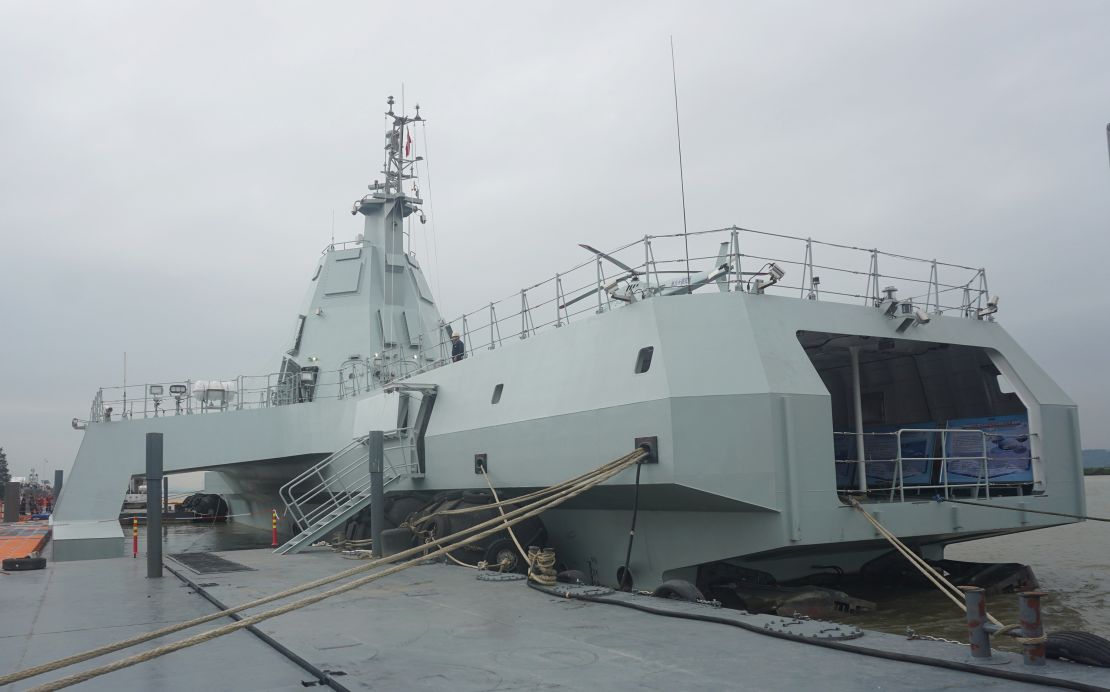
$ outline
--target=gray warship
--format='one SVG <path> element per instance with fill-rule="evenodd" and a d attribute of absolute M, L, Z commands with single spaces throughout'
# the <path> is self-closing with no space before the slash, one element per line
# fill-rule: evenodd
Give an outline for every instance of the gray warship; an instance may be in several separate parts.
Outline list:
<path fill-rule="evenodd" d="M 854 497 L 905 543 L 927 558 L 940 559 L 950 543 L 1071 522 L 1037 512 L 1084 513 L 1077 406 L 996 322 L 999 305 L 981 268 L 736 227 L 645 236 L 605 252 L 583 244 L 583 263 L 464 315 L 445 320 L 411 244 L 413 225 L 425 220 L 410 129 L 423 126 L 423 116 L 396 113 L 390 97 L 382 175 L 351 208 L 364 224 L 353 241 L 329 244 L 306 276 L 309 286 L 276 373 L 103 388 L 95 394 L 88 417 L 72 421 L 84 438 L 52 518 L 55 561 L 124 556 L 125 537 L 116 519 L 122 487 L 144 470 L 144 437 L 150 431 L 164 434 L 166 473 L 209 471 L 219 478 L 233 517 L 269 531 L 272 508 L 279 508 L 286 540 L 277 553 L 295 554 L 346 525 L 371 502 L 366 442 L 369 431 L 385 431 L 386 491 L 392 497 L 485 489 L 485 477 L 509 497 L 554 484 L 642 446 L 652 451 L 646 462 L 542 516 L 560 559 L 598 583 L 650 587 L 673 578 L 704 582 L 706 574 L 768 574 L 781 581 L 803 577 L 822 564 L 852 574 L 890 551 L 890 545 L 846 500 Z M 635 507 L 639 519 L 629 557 L 629 517 Z M 452 335 L 465 344 L 465 358 L 452 354 Z"/>

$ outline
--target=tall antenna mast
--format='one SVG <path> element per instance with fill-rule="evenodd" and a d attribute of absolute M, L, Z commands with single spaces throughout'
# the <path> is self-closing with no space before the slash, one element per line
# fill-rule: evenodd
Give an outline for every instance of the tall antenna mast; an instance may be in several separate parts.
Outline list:
<path fill-rule="evenodd" d="M 690 270 L 686 205 L 684 183 L 684 172 L 679 112 L 679 103 L 677 89 L 677 74 L 675 64 L 675 59 L 673 35 L 670 35 L 670 41 L 675 107 L 676 131 L 678 147 L 680 182 L 680 189 L 681 195 L 685 254 L 686 258 L 687 290 L 688 294 L 692 292 L 690 284 Z"/>

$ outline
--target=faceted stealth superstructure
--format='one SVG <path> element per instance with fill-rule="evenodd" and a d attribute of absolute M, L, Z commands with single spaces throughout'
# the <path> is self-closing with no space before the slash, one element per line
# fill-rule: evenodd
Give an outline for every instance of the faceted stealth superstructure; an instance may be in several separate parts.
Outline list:
<path fill-rule="evenodd" d="M 122 397 L 102 391 L 96 399 L 77 461 L 58 508 L 55 553 L 59 560 L 122 553 L 122 533 L 109 521 L 129 474 L 142 472 L 144 432 L 164 432 L 166 471 L 215 470 L 228 482 L 233 513 L 268 527 L 270 507 L 284 507 L 300 531 L 282 550 L 293 553 L 338 527 L 369 502 L 363 437 L 371 430 L 386 430 L 388 492 L 423 493 L 486 487 L 478 465 L 506 495 L 557 483 L 649 443 L 655 455 L 641 468 L 637 524 L 628 571 L 639 588 L 676 576 L 701 583 L 735 580 L 756 570 L 786 580 L 830 564 L 851 573 L 890 547 L 844 500 L 853 494 L 896 534 L 929 557 L 939 557 L 947 543 L 1063 522 L 1024 510 L 1083 512 L 1077 407 L 998 325 L 984 270 L 739 229 L 651 237 L 604 254 L 588 246 L 585 264 L 444 324 L 413 254 L 404 250 L 405 228 L 421 215 L 419 194 L 405 190 L 419 158 L 406 151 L 417 119 L 395 115 L 391 108 L 384 180 L 354 207 L 366 217 L 363 238 L 325 251 L 279 373 L 197 388 L 187 381 L 188 399 L 162 399 L 154 417 L 149 387 Z M 627 551 L 636 475 L 632 469 L 543 517 L 560 561 L 613 585 Z M 452 363 L 447 335 L 454 329 L 468 346 L 467 358 Z M 1013 510 L 934 502 L 936 496 L 1001 505 Z"/>

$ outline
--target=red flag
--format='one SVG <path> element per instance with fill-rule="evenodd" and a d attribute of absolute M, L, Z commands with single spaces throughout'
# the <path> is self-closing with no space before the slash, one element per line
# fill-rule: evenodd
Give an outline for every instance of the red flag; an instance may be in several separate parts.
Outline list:
<path fill-rule="evenodd" d="M 410 154 L 412 141 L 411 132 L 406 128 L 405 156 L 408 157 Z"/>

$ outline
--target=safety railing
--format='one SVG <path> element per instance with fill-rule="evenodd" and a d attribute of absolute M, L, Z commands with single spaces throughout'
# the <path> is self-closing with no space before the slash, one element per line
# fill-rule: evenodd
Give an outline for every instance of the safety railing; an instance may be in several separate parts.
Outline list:
<path fill-rule="evenodd" d="M 198 415 L 308 402 L 320 400 L 350 398 L 379 387 L 386 378 L 375 377 L 371 366 L 364 364 L 357 366 L 345 365 L 338 370 L 315 372 L 272 373 L 258 376 L 241 375 L 229 380 L 184 380 L 100 388 L 92 400 L 88 420 L 79 422 L 103 422 L 180 415 Z M 308 381 L 302 378 L 307 374 L 312 375 Z M 205 383 L 219 383 L 215 386 L 205 386 Z"/>
<path fill-rule="evenodd" d="M 992 490 L 992 477 L 998 478 L 1012 469 L 1015 461 L 1032 463 L 1032 456 L 997 458 L 991 455 L 992 432 L 974 429 L 930 428 L 905 428 L 891 432 L 835 432 L 835 436 L 849 443 L 833 445 L 838 448 L 852 450 L 862 436 L 865 458 L 835 459 L 838 490 L 863 493 L 872 499 L 904 502 L 908 488 L 918 500 L 922 494 L 940 495 L 947 499 L 957 492 L 990 499 Z M 1033 481 L 1029 479 L 1006 483 L 994 482 L 993 487 L 1020 485 Z M 905 445 L 907 436 L 911 436 L 922 445 Z M 939 440 L 939 455 L 933 443 Z M 860 484 L 861 470 L 865 481 Z M 883 450 L 876 456 L 875 449 Z"/>
<path fill-rule="evenodd" d="M 358 438 L 281 486 L 279 494 L 287 513 L 302 531 L 332 512 L 345 506 L 348 502 L 369 492 L 371 480 L 366 436 Z M 404 428 L 385 433 L 386 443 L 384 450 L 384 482 L 388 484 L 418 468 L 414 457 L 415 446 L 410 437 L 410 429 Z"/>
<path fill-rule="evenodd" d="M 742 228 L 732 227 L 684 234 L 650 235 L 618 248 L 597 254 L 572 268 L 446 322 L 462 338 L 469 354 L 500 348 L 549 328 L 558 328 L 583 317 L 643 299 L 689 292 L 705 286 L 731 292 L 769 293 L 805 299 L 880 305 L 889 286 L 899 285 L 910 297 L 899 298 L 903 310 L 919 309 L 931 315 L 950 313 L 973 319 L 990 318 L 986 270 L 953 263 Z M 450 344 L 445 330 L 440 341 L 407 358 L 413 363 L 400 377 L 423 372 L 449 363 Z M 769 281 L 771 264 L 786 275 Z M 758 253 L 748 251 L 758 242 Z"/>
<path fill-rule="evenodd" d="M 898 299 L 904 310 L 920 309 L 929 314 L 953 313 L 971 319 L 989 319 L 994 309 L 989 297 L 985 270 L 953 263 L 731 226 L 699 232 L 651 235 L 603 253 L 586 248 L 589 258 L 573 267 L 444 323 L 461 336 L 469 356 L 503 347 L 546 330 L 635 301 L 690 292 L 705 287 L 731 292 L 768 293 L 807 299 L 879 305 L 888 287 L 898 285 L 908 297 Z M 234 377 L 235 392 L 215 401 L 192 396 L 192 381 L 100 389 L 90 410 L 89 422 L 141 417 L 218 412 L 350 397 L 451 363 L 451 345 L 446 328 L 437 335 L 424 335 L 416 353 L 409 347 L 394 346 L 374 355 L 373 362 L 347 362 L 339 370 L 313 373 L 311 384 L 299 380 L 305 373 Z M 187 386 L 186 396 L 154 398 L 149 387 Z M 337 249 L 360 244 L 356 241 L 328 246 Z"/>

